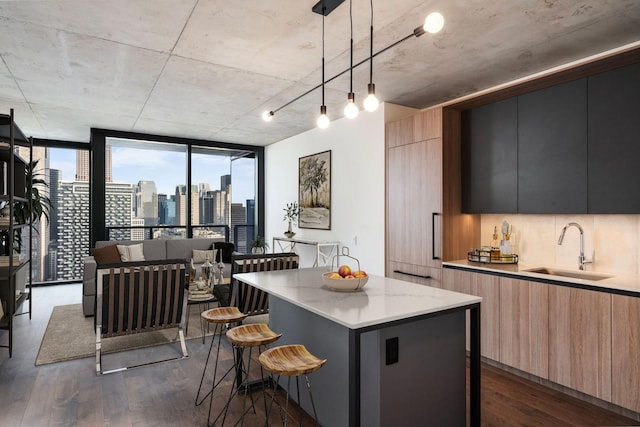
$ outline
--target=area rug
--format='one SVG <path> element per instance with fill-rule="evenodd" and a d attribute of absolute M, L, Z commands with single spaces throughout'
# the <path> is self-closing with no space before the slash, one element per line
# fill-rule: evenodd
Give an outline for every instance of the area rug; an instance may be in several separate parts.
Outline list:
<path fill-rule="evenodd" d="M 54 307 L 35 362 L 35 366 L 88 357 L 95 357 L 95 340 L 94 317 L 84 317 L 81 304 L 74 304 Z M 174 342 L 177 338 L 177 328 L 165 330 L 150 332 L 133 335 L 102 339 L 102 350 L 103 354 Z M 186 339 L 201 338 L 200 315 L 199 305 L 192 305 L 188 310 L 189 322 Z M 210 335 L 213 331 L 212 327 L 205 335 Z"/>

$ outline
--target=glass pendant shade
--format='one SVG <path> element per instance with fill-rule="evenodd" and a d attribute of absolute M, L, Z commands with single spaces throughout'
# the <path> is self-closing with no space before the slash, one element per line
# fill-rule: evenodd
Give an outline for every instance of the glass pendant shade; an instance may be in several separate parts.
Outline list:
<path fill-rule="evenodd" d="M 443 29 L 444 23 L 444 19 L 443 15 L 437 12 L 432 12 L 426 17 L 425 22 L 423 27 L 425 31 L 433 34 L 437 33 Z"/>
<path fill-rule="evenodd" d="M 359 113 L 359 109 L 355 102 L 355 96 L 353 93 L 349 93 L 348 96 L 348 100 L 344 110 L 344 116 L 350 119 L 353 119 L 357 117 Z"/>
<path fill-rule="evenodd" d="M 364 103 L 364 107 L 366 111 L 371 112 L 376 111 L 379 105 L 379 101 L 375 95 L 375 84 L 369 84 L 368 96 L 365 98 Z"/>
<path fill-rule="evenodd" d="M 274 115 L 274 112 L 272 111 L 264 111 L 262 114 L 262 119 L 266 122 L 270 122 L 272 119 Z"/>
<path fill-rule="evenodd" d="M 326 106 L 322 104 L 321 109 L 321 113 L 317 120 L 317 124 L 318 128 L 323 129 L 329 128 L 330 120 L 326 114 Z"/>

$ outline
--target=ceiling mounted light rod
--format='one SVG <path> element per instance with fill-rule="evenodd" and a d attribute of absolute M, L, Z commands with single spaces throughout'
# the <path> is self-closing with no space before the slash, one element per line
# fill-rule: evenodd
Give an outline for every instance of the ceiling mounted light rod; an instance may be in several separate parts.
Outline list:
<path fill-rule="evenodd" d="M 352 4 L 352 0 L 350 0 L 350 10 L 349 14 L 350 18 L 350 89 L 348 95 L 347 103 L 344 110 L 344 115 L 349 119 L 353 119 L 357 117 L 359 113 L 359 110 L 355 102 L 355 95 L 353 91 L 353 25 Z"/>
<path fill-rule="evenodd" d="M 267 115 L 270 119 L 274 114 L 313 92 L 319 88 L 324 84 L 327 84 L 340 77 L 346 73 L 368 62 L 379 55 L 411 38 L 419 38 L 427 32 L 433 33 L 424 29 L 424 26 L 418 26 L 411 33 L 395 42 L 383 48 L 357 63 L 326 80 L 310 89 L 282 105 L 276 109 L 263 112 L 262 114 L 263 118 Z M 435 12 L 429 15 L 425 21 L 425 23 L 430 16 L 435 14 L 443 16 L 436 12 Z M 372 76 L 372 72 L 370 69 L 370 77 Z M 442 17 L 442 22 L 444 23 L 444 19 Z"/>
<path fill-rule="evenodd" d="M 324 48 L 325 40 L 325 18 L 326 14 L 323 12 L 322 23 L 322 85 L 322 104 L 320 108 L 320 115 L 317 120 L 317 126 L 321 129 L 325 129 L 330 125 L 330 121 L 326 113 L 327 111 L 325 103 L 325 46 Z"/>
<path fill-rule="evenodd" d="M 364 101 L 364 107 L 366 111 L 372 112 L 376 110 L 379 106 L 379 102 L 375 95 L 375 85 L 373 82 L 373 16 L 373 0 L 370 0 L 371 17 L 370 30 L 370 80 L 368 86 L 368 95 Z"/>

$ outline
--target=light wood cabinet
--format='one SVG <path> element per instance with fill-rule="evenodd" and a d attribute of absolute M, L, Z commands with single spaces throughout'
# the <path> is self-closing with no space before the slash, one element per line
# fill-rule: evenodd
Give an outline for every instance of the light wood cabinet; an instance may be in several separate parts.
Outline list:
<path fill-rule="evenodd" d="M 612 295 L 612 302 L 612 402 L 616 404 L 640 413 L 640 298 L 617 295 Z"/>
<path fill-rule="evenodd" d="M 387 148 L 391 148 L 419 141 L 421 139 L 415 139 L 414 121 L 415 122 L 413 115 L 399 120 L 392 122 L 386 124 L 386 142 Z"/>
<path fill-rule="evenodd" d="M 439 229 L 441 222 L 437 216 L 441 211 L 442 203 L 442 140 L 438 138 L 396 146 L 388 149 L 387 164 L 387 261 L 425 267 L 440 267 L 438 256 L 441 252 L 440 233 Z"/>
<path fill-rule="evenodd" d="M 443 272 L 442 287 L 446 289 L 482 297 L 481 310 L 481 355 L 493 360 L 499 360 L 500 340 L 499 306 L 500 300 L 500 285 L 498 276 L 467 271 L 445 268 Z"/>
<path fill-rule="evenodd" d="M 549 318 L 548 308 L 549 284 L 500 277 L 500 304 L 499 313 L 500 321 L 500 356 L 499 361 L 505 364 L 548 380 Z"/>
<path fill-rule="evenodd" d="M 611 294 L 568 287 L 549 285 L 549 380 L 607 401 L 611 400 L 611 348 L 612 343 L 611 328 Z"/>

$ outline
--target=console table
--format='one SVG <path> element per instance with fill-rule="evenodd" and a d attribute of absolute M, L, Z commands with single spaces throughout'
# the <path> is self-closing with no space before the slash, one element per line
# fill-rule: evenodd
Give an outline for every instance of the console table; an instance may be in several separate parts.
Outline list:
<path fill-rule="evenodd" d="M 273 250 L 276 251 L 276 242 L 280 252 L 295 252 L 295 246 L 298 244 L 315 246 L 316 250 L 316 253 L 313 267 L 326 266 L 330 264 L 332 255 L 338 256 L 339 246 L 339 241 L 322 241 L 307 239 L 301 239 L 281 237 L 273 237 Z"/>

